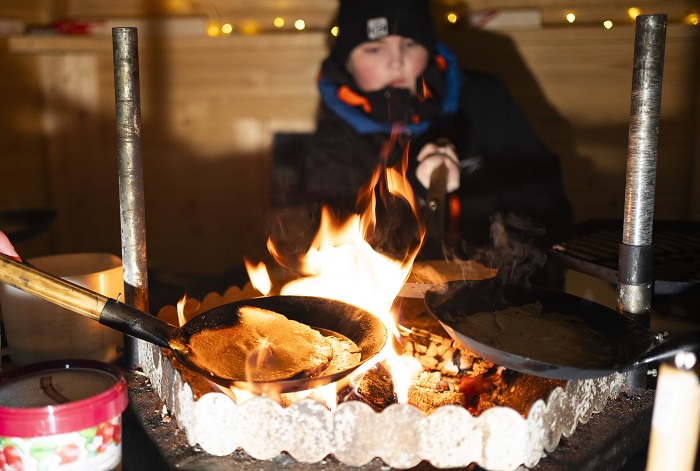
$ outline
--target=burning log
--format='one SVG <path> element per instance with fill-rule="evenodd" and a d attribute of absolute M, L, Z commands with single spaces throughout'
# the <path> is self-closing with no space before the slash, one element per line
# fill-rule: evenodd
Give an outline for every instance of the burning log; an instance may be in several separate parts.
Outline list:
<path fill-rule="evenodd" d="M 398 298 L 394 306 L 399 309 L 403 324 L 417 325 L 424 328 L 398 326 L 402 339 L 403 353 L 418 359 L 425 370 L 409 390 L 409 403 L 417 407 L 425 414 L 429 414 L 441 406 L 451 404 L 464 407 L 475 416 L 492 407 L 510 407 L 525 417 L 536 400 L 544 399 L 556 388 L 565 386 L 566 382 L 531 376 L 500 368 L 470 351 L 453 340 L 436 320 L 428 314 L 422 299 L 412 298 Z"/>
<path fill-rule="evenodd" d="M 443 374 L 455 376 L 460 375 L 478 376 L 492 368 L 494 364 L 484 359 L 458 344 L 449 337 L 445 337 L 422 329 L 414 328 L 409 329 L 399 326 L 402 339 L 404 355 L 412 356 L 420 361 L 421 365 L 427 370 L 438 371 Z"/>
<path fill-rule="evenodd" d="M 566 381 L 544 378 L 520 373 L 510 370 L 504 370 L 501 375 L 506 386 L 503 393 L 486 398 L 482 397 L 482 401 L 486 400 L 490 402 L 492 407 L 506 407 L 514 409 L 521 414 L 521 416 L 526 417 L 532 405 L 539 400 L 544 400 L 558 387 L 562 389 L 566 387 Z"/>
<path fill-rule="evenodd" d="M 460 379 L 456 377 L 444 376 L 433 370 L 432 372 L 423 372 L 415 383 L 409 388 L 408 395 L 408 402 L 421 410 L 424 414 L 428 415 L 439 407 L 446 405 L 456 405 L 465 406 L 466 397 L 460 390 Z"/>
<path fill-rule="evenodd" d="M 357 386 L 348 385 L 341 389 L 338 394 L 338 403 L 350 401 L 360 401 L 368 405 L 376 412 L 380 412 L 390 405 L 397 402 L 397 398 L 394 390 L 394 386 L 391 376 L 384 363 L 378 363 L 375 367 L 367 371 L 360 380 Z"/>

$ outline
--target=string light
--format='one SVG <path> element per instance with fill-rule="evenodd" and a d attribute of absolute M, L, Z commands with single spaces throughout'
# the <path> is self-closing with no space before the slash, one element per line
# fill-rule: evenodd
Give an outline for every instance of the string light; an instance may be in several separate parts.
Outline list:
<path fill-rule="evenodd" d="M 210 37 L 214 37 L 219 35 L 221 31 L 218 25 L 214 23 L 209 23 L 207 27 L 207 35 Z"/>
<path fill-rule="evenodd" d="M 225 23 L 221 25 L 215 22 L 211 22 L 207 24 L 206 31 L 207 36 L 211 37 L 215 37 L 223 34 L 228 35 L 233 33 L 234 28 L 231 23 Z M 239 29 L 241 34 L 251 35 L 260 33 L 260 26 L 253 20 L 243 21 Z M 700 14 L 696 12 L 687 13 L 683 18 L 682 22 L 688 25 L 696 26 L 700 25 Z M 637 7 L 631 7 L 626 10 L 628 16 L 633 20 L 642 14 L 641 9 Z M 459 16 L 453 12 L 448 12 L 444 18 L 451 24 L 456 24 L 459 20 Z M 175 9 L 180 8 L 185 0 L 166 0 L 169 7 Z M 568 23 L 572 24 L 578 20 L 577 15 L 570 11 L 565 13 L 565 19 Z M 300 31 L 306 30 L 306 22 L 302 19 L 297 19 L 294 23 L 294 28 Z M 274 28 L 283 28 L 287 22 L 281 17 L 276 17 L 273 21 Z M 605 20 L 603 23 L 604 28 L 610 30 L 614 25 L 613 20 Z M 334 26 L 329 30 L 332 36 L 337 37 L 339 33 L 339 26 Z"/>

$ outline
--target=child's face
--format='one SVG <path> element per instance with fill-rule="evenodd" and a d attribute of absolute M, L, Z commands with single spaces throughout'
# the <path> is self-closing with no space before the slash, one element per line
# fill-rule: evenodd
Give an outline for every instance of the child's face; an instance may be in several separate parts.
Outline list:
<path fill-rule="evenodd" d="M 410 38 L 396 35 L 390 35 L 378 40 L 365 42 L 352 49 L 345 67 L 354 78 L 359 88 L 365 92 L 377 91 L 387 87 L 404 88 L 415 94 L 416 90 L 416 81 L 428 65 L 429 54 L 427 49 Z"/>

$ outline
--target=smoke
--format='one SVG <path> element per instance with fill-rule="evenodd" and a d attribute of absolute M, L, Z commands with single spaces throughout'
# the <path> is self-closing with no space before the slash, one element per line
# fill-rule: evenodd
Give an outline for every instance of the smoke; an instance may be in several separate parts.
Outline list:
<path fill-rule="evenodd" d="M 490 227 L 490 238 L 491 246 L 485 249 L 465 250 L 465 252 L 471 252 L 471 257 L 488 266 L 498 268 L 498 275 L 505 283 L 530 284 L 534 274 L 546 264 L 547 258 L 546 254 L 542 248 L 535 243 L 536 238 L 545 234 L 545 230 L 526 217 L 511 213 L 504 216 L 499 213 L 492 217 Z"/>

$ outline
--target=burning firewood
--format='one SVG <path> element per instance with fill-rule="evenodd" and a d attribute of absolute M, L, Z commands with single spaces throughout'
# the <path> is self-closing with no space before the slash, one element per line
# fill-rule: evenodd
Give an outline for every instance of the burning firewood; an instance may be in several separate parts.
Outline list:
<path fill-rule="evenodd" d="M 495 393 L 487 397 L 482 397 L 483 404 L 481 405 L 484 409 L 499 406 L 512 408 L 525 417 L 529 411 L 533 403 L 540 399 L 546 399 L 553 390 L 558 387 L 564 389 L 566 385 L 566 381 L 562 380 L 556 380 L 524 374 L 511 370 L 504 369 L 500 375 L 503 385 L 498 390 L 494 390 Z"/>
<path fill-rule="evenodd" d="M 466 400 L 465 396 L 460 390 L 458 377 L 444 376 L 436 371 L 427 371 L 421 373 L 417 381 L 409 388 L 408 395 L 408 402 L 418 408 L 427 415 L 437 408 L 444 405 L 457 405 L 464 406 Z"/>
<path fill-rule="evenodd" d="M 399 325 L 404 355 L 409 355 L 418 359 L 425 370 L 409 390 L 409 402 L 426 414 L 443 405 L 448 404 L 460 405 L 468 409 L 475 416 L 490 408 L 500 406 L 511 407 L 524 416 L 536 400 L 546 398 L 549 393 L 557 387 L 565 387 L 565 381 L 558 381 L 526 375 L 499 367 L 475 354 L 452 339 L 437 321 L 428 314 L 421 299 L 399 298 L 395 304 L 399 308 L 402 318 L 402 323 L 413 326 L 410 328 Z"/>
<path fill-rule="evenodd" d="M 377 412 L 381 412 L 386 407 L 397 402 L 393 382 L 391 376 L 384 363 L 378 363 L 375 367 L 367 371 L 362 377 L 357 385 L 348 385 L 338 392 L 338 403 L 353 400 L 364 402 Z"/>

